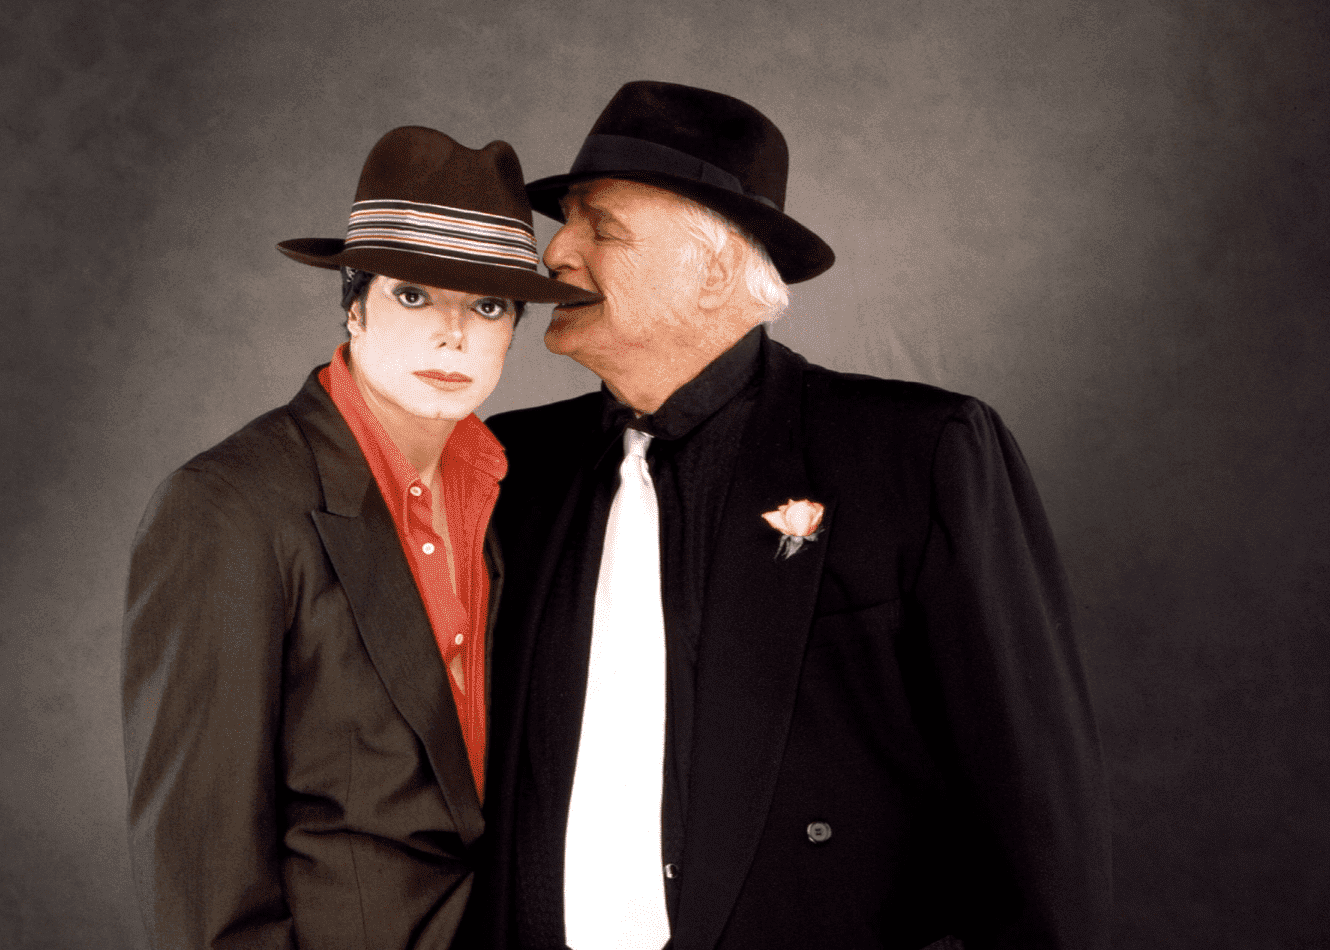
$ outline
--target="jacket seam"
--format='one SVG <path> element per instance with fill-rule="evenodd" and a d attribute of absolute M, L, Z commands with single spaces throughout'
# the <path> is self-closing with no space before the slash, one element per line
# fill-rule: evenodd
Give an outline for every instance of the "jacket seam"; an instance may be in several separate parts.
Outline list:
<path fill-rule="evenodd" d="M 959 405 L 949 413 L 938 428 L 938 432 L 930 456 L 928 475 L 929 484 L 928 505 L 928 525 L 915 563 L 909 590 L 902 590 L 902 600 L 913 597 L 923 573 L 924 564 L 928 557 L 929 549 L 937 531 L 938 521 L 936 516 L 937 484 L 937 467 L 942 443 L 950 426 L 954 423 L 962 423 L 961 417 L 973 399 L 967 397 L 961 401 Z"/>

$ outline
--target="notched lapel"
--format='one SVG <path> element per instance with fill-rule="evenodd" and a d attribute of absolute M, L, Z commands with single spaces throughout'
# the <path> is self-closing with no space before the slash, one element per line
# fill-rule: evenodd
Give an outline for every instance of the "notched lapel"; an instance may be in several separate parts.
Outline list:
<path fill-rule="evenodd" d="M 717 539 L 709 575 L 698 664 L 683 881 L 673 947 L 694 950 L 715 946 L 756 852 L 770 806 L 788 732 L 827 546 L 834 528 L 835 499 L 817 496 L 808 481 L 802 437 L 802 361 L 768 341 L 763 390 L 745 434 Z M 808 499 L 825 505 L 821 534 L 788 558 L 776 558 L 782 535 L 761 517 L 790 500 Z"/>
<path fill-rule="evenodd" d="M 349 602 L 361 639 L 395 707 L 420 739 L 462 840 L 470 846 L 484 830 L 480 804 L 447 675 L 425 611 L 389 513 L 354 437 L 313 374 L 291 406 L 314 454 L 323 485 L 326 510 L 312 511 L 312 517 Z"/>
<path fill-rule="evenodd" d="M 469 846 L 483 831 L 480 806 L 457 713 L 436 642 L 386 506 L 376 490 L 369 491 L 359 517 L 351 518 L 317 510 L 312 515 L 348 598 L 364 645 L 398 711 L 420 738 L 461 836 Z"/>

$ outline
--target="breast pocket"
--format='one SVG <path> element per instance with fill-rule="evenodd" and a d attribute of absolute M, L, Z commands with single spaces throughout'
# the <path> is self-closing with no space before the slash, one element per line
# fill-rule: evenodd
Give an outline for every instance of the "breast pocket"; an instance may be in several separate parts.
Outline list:
<path fill-rule="evenodd" d="M 815 618 L 801 671 L 797 708 L 810 737 L 806 744 L 825 758 L 825 749 L 835 749 L 834 761 L 853 762 L 862 775 L 882 768 L 896 775 L 924 775 L 930 770 L 903 672 L 902 661 L 905 627 L 901 599 L 893 599 L 852 610 L 829 613 Z"/>
<path fill-rule="evenodd" d="M 899 676 L 895 648 L 901 624 L 901 604 L 898 598 L 853 610 L 840 611 L 815 617 L 806 651 L 803 678 L 804 688 L 819 691 L 826 690 L 841 697 L 858 696 L 860 700 L 881 695 L 885 683 L 895 683 Z"/>

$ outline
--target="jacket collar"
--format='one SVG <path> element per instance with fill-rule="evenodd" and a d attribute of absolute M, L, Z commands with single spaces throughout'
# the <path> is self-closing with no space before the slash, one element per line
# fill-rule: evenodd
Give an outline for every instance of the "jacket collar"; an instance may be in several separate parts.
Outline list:
<path fill-rule="evenodd" d="M 373 483 L 372 473 L 352 433 L 318 378 L 324 367 L 320 366 L 311 372 L 302 387 L 288 407 L 303 433 L 315 459 L 324 498 L 324 508 L 328 513 L 346 517 L 359 517 Z"/>

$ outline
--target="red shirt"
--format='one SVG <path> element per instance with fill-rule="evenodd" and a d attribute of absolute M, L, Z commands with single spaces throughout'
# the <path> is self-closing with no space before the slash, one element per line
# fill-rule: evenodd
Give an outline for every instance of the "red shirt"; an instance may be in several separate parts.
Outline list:
<path fill-rule="evenodd" d="M 448 673 L 477 791 L 483 795 L 483 771 L 486 740 L 485 645 L 490 580 L 482 557 L 485 533 L 507 465 L 501 445 L 474 413 L 457 423 L 441 454 L 440 478 L 448 530 L 453 546 L 458 592 L 453 593 L 444 541 L 433 529 L 431 491 L 370 410 L 348 369 L 344 343 L 318 377 L 357 440 L 390 512 Z M 465 693 L 459 688 L 449 665 L 461 655 Z"/>

